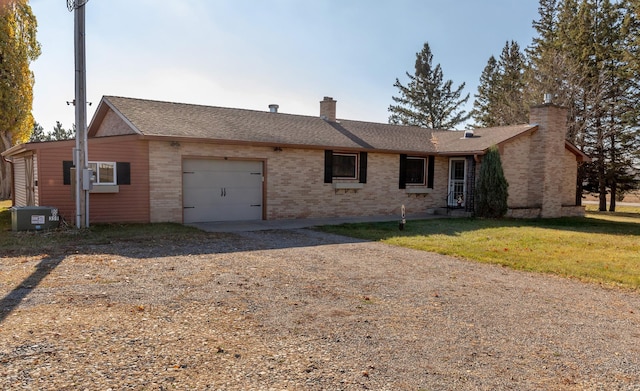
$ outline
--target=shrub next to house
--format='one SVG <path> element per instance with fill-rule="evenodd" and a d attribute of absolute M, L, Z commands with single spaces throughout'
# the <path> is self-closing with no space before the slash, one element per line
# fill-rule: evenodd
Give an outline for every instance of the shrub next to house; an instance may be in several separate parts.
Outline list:
<path fill-rule="evenodd" d="M 504 216 L 507 211 L 508 184 L 505 178 L 498 148 L 494 145 L 488 151 L 483 158 L 480 168 L 476 191 L 475 215 L 479 217 L 496 218 Z"/>

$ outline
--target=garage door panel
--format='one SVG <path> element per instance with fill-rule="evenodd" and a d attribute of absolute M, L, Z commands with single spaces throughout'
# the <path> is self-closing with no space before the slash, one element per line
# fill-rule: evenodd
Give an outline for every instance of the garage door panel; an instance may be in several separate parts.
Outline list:
<path fill-rule="evenodd" d="M 237 161 L 194 159 L 188 159 L 183 162 L 183 195 L 184 223 L 210 221 L 261 220 L 263 208 L 262 203 L 262 161 Z"/>

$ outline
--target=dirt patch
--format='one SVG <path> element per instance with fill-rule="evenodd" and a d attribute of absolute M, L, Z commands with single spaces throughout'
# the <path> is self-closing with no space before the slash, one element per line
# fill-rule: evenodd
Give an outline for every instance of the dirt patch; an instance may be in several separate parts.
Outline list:
<path fill-rule="evenodd" d="M 640 297 L 637 293 L 612 290 L 570 280 L 515 271 L 432 254 L 305 230 L 290 230 L 221 235 L 184 242 L 128 242 L 74 249 L 58 254 L 3 258 L 0 262 L 0 389 L 88 389 L 337 390 L 490 390 L 513 389 L 578 390 L 640 390 Z"/>

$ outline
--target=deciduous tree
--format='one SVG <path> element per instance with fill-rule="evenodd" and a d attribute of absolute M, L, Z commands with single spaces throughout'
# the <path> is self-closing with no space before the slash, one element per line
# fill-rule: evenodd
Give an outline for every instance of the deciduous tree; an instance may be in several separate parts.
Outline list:
<path fill-rule="evenodd" d="M 27 0 L 8 0 L 0 2 L 0 152 L 5 151 L 16 143 L 27 141 L 33 130 L 34 123 L 32 113 L 33 89 L 34 77 L 28 65 L 40 55 L 40 46 L 36 39 L 37 24 L 36 19 Z M 9 166 L 0 158 L 0 199 L 6 198 L 10 196 L 11 187 Z"/>

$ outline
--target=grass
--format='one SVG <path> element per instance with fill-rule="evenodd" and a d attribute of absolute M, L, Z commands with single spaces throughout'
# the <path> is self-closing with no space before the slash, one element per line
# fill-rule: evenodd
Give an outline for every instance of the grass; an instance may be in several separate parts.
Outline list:
<path fill-rule="evenodd" d="M 78 230 L 71 228 L 62 228 L 55 230 L 40 232 L 12 232 L 10 207 L 12 201 L 0 201 L 0 254 L 50 252 L 80 245 L 108 244 L 115 241 L 181 240 L 207 235 L 201 231 L 195 228 L 173 223 L 149 224 L 96 224 L 87 229 Z"/>
<path fill-rule="evenodd" d="M 638 221 L 636 220 L 640 215 L 640 207 L 636 206 L 617 206 L 616 212 L 602 212 L 598 211 L 598 205 L 592 204 L 588 204 L 585 208 L 588 213 L 594 217 L 614 221 L 625 221 L 625 219 L 631 219 L 631 221 Z"/>
<path fill-rule="evenodd" d="M 459 257 L 486 263 L 498 264 L 515 269 L 554 274 L 607 285 L 624 287 L 636 290 L 640 288 L 640 208 L 621 207 L 619 213 L 589 212 L 585 218 L 538 219 L 532 220 L 442 219 L 408 221 L 403 231 L 398 231 L 398 222 L 349 224 L 321 227 L 324 231 L 426 251 Z"/>

